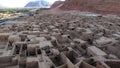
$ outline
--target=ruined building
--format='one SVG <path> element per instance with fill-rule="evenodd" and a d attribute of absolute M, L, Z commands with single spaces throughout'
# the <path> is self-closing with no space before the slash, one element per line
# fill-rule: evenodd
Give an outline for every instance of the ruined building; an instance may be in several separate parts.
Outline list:
<path fill-rule="evenodd" d="M 0 26 L 0 68 L 120 68 L 120 50 L 119 52 L 120 46 L 120 19 L 114 18 L 111 19 L 107 17 L 103 17 L 95 16 L 97 17 L 89 16 L 80 16 L 79 13 L 75 15 L 75 14 L 71 12 L 65 13 L 58 13 L 52 14 L 54 13 L 49 14 L 49 13 L 44 14 L 40 14 L 27 17 L 23 17 L 15 20 L 6 22 L 5 24 Z"/>

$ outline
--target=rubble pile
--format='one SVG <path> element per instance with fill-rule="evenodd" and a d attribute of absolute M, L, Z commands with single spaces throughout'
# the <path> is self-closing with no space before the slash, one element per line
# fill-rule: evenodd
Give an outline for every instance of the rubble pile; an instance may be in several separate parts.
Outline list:
<path fill-rule="evenodd" d="M 99 16 L 93 17 L 95 16 L 80 16 L 79 13 L 73 14 L 75 13 L 70 12 L 67 12 L 63 13 L 54 13 L 39 14 L 32 16 L 22 18 L 15 21 L 9 21 L 4 25 L 0 26 L 0 67 L 3 68 L 120 68 L 120 50 L 119 52 L 120 46 L 120 19 L 115 18 L 111 18 Z"/>

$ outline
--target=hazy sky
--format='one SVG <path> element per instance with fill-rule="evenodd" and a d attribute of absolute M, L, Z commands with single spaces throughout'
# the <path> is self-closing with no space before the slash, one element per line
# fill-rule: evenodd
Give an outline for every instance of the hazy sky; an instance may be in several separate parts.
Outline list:
<path fill-rule="evenodd" d="M 22 7 L 26 5 L 29 1 L 36 1 L 34 0 L 0 0 L 0 5 L 7 7 Z M 52 3 L 58 0 L 45 0 L 51 3 Z"/>

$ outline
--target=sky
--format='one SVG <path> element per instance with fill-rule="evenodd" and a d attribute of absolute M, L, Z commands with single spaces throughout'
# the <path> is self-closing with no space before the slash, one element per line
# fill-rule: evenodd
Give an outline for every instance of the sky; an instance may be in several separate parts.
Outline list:
<path fill-rule="evenodd" d="M 7 7 L 23 7 L 30 1 L 36 1 L 34 0 L 0 0 L 0 5 Z M 51 3 L 53 3 L 58 0 L 45 0 Z"/>

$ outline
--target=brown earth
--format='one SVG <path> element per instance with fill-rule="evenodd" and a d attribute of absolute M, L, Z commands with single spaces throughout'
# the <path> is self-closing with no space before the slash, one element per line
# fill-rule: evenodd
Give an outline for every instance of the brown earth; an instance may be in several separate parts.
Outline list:
<path fill-rule="evenodd" d="M 65 2 L 61 4 L 61 3 L 56 4 L 51 7 L 51 8 L 55 8 L 57 6 L 61 5 L 59 8 L 59 9 L 64 10 L 73 10 L 88 11 L 95 12 L 96 13 L 107 14 L 111 13 L 109 14 L 113 13 L 111 14 L 120 14 L 120 0 L 66 0 Z"/>

